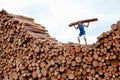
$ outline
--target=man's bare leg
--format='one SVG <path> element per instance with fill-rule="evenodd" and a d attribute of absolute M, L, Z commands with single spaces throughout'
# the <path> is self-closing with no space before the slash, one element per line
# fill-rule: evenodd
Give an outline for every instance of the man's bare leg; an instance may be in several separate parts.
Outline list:
<path fill-rule="evenodd" d="M 87 41 L 85 36 L 84 35 L 84 40 L 86 45 L 87 45 Z"/>
<path fill-rule="evenodd" d="M 80 45 L 80 37 L 78 37 L 78 41 Z"/>

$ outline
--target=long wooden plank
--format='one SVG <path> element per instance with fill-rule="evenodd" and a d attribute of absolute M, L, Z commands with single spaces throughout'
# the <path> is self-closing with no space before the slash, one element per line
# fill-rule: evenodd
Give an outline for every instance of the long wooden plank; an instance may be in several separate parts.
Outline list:
<path fill-rule="evenodd" d="M 96 18 L 91 18 L 93 19 L 82 20 L 75 22 L 70 23 L 69 26 L 70 27 L 76 25 L 80 22 L 82 23 L 91 22 L 98 21 L 98 19 Z"/>

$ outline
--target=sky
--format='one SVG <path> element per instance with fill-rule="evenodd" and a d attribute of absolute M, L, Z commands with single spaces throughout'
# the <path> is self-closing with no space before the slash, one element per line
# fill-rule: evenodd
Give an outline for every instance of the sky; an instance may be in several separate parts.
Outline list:
<path fill-rule="evenodd" d="M 77 30 L 73 27 L 69 27 L 68 25 L 72 22 L 74 22 L 80 20 L 88 19 L 93 18 L 98 18 L 98 21 L 90 23 L 88 28 L 85 28 L 86 32 L 86 36 L 88 44 L 91 44 L 96 42 L 97 41 L 97 37 L 104 32 L 108 31 L 111 29 L 111 25 L 115 23 L 117 23 L 118 20 L 120 20 L 120 0 L 0 0 L 0 10 L 4 9 L 6 10 L 10 13 L 27 16 L 30 17 L 34 18 L 36 23 L 38 23 L 44 26 L 48 31 L 48 32 L 51 36 L 51 37 L 55 38 L 59 41 L 64 43 L 71 42 L 78 43 L 77 39 L 79 32 L 79 30 Z M 85 43 L 83 37 L 81 37 L 80 40 L 81 40 L 81 44 L 83 44 Z"/>

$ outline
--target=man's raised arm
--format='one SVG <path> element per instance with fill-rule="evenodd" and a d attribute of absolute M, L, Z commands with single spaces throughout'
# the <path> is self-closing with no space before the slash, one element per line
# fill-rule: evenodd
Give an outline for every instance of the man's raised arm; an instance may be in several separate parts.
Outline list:
<path fill-rule="evenodd" d="M 83 25 L 86 27 L 89 27 L 89 23 L 88 21 L 87 25 Z"/>
<path fill-rule="evenodd" d="M 78 26 L 77 28 L 74 24 L 74 27 L 77 31 L 78 28 Z"/>

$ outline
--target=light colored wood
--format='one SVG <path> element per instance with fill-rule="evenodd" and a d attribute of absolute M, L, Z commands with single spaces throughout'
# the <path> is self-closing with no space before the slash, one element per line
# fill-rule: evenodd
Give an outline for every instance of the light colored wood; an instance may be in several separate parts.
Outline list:
<path fill-rule="evenodd" d="M 75 54 L 75 50 L 73 48 L 70 52 L 70 54 Z"/>
<path fill-rule="evenodd" d="M 51 76 L 51 80 L 56 80 L 56 77 L 55 76 Z"/>
<path fill-rule="evenodd" d="M 47 78 L 45 77 L 43 77 L 38 80 L 47 80 Z"/>
<path fill-rule="evenodd" d="M 95 68 L 96 67 L 98 66 L 98 61 L 93 61 L 92 64 Z"/>
<path fill-rule="evenodd" d="M 74 77 L 74 73 L 73 75 L 72 73 L 68 75 L 69 80 L 70 79 L 74 79 L 75 75 Z"/>
<path fill-rule="evenodd" d="M 55 63 L 55 62 L 52 58 L 50 61 L 51 66 L 52 65 L 56 64 Z"/>
<path fill-rule="evenodd" d="M 37 74 L 36 71 L 33 71 L 32 73 L 32 77 L 33 79 L 37 78 Z"/>
<path fill-rule="evenodd" d="M 108 69 L 110 72 L 113 71 L 114 67 L 113 69 L 113 66 L 108 66 Z"/>
<path fill-rule="evenodd" d="M 94 60 L 98 60 L 98 56 L 99 58 L 98 54 L 94 54 L 93 57 Z"/>
<path fill-rule="evenodd" d="M 35 49 L 35 51 L 37 54 L 40 50 L 41 49 L 37 46 Z"/>
<path fill-rule="evenodd" d="M 39 24 L 35 23 L 32 19 L 24 17 L 16 16 L 12 15 L 4 11 L 2 13 L 0 10 L 0 63 L 0 80 L 9 80 L 7 79 L 14 80 L 18 80 L 16 79 L 24 80 L 24 79 L 28 80 L 32 80 L 36 79 L 41 80 L 88 80 L 86 79 L 93 80 L 110 80 L 119 79 L 120 64 L 119 59 L 120 61 L 119 51 L 120 53 L 120 46 L 119 42 L 120 36 L 120 22 L 111 26 L 112 30 L 105 32 L 104 32 L 97 38 L 97 42 L 95 44 L 87 45 L 80 45 L 76 43 L 68 42 L 70 43 L 63 43 L 58 41 L 53 38 L 50 38 L 50 36 L 44 26 L 42 26 Z"/>
<path fill-rule="evenodd" d="M 81 57 L 77 56 L 79 57 L 76 57 L 75 59 L 77 63 L 81 62 Z"/>
<path fill-rule="evenodd" d="M 46 68 L 42 68 L 41 72 L 43 76 L 46 76 L 48 71 Z"/>
<path fill-rule="evenodd" d="M 40 65 L 41 68 L 43 68 L 47 65 L 46 64 L 45 62 L 41 62 Z"/>
<path fill-rule="evenodd" d="M 64 66 L 61 66 L 60 68 L 60 72 L 64 72 L 65 70 Z"/>
<path fill-rule="evenodd" d="M 71 64 L 72 66 L 76 66 L 76 62 L 74 61 L 72 61 Z"/>
<path fill-rule="evenodd" d="M 76 54 L 77 53 L 79 53 L 81 48 L 78 46 L 79 47 L 75 47 Z"/>

